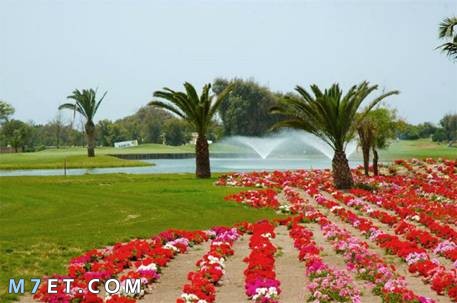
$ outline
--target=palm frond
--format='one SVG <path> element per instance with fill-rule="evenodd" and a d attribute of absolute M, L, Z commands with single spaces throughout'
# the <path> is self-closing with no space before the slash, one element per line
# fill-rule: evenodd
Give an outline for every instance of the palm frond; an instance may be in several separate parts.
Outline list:
<path fill-rule="evenodd" d="M 321 138 L 335 150 L 344 150 L 346 145 L 355 135 L 356 115 L 363 101 L 374 91 L 379 87 L 376 85 L 371 85 L 365 81 L 357 85 L 352 86 L 344 95 L 338 84 L 334 84 L 329 88 L 323 91 L 316 85 L 311 85 L 311 93 L 299 85 L 295 88 L 300 97 L 293 97 L 287 96 L 281 99 L 278 105 L 270 109 L 270 113 L 283 115 L 286 119 L 275 124 L 273 128 L 289 127 L 303 130 Z M 382 100 L 389 96 L 400 93 L 397 91 L 392 91 L 375 98 L 370 104 L 367 109 L 369 111 Z"/>

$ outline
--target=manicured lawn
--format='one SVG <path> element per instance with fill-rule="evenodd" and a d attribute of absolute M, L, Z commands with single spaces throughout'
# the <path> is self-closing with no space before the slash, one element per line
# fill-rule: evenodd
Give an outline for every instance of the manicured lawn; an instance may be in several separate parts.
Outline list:
<path fill-rule="evenodd" d="M 436 158 L 443 157 L 441 158 L 456 159 L 457 157 L 457 148 L 453 147 L 448 147 L 447 144 L 440 144 L 433 142 L 429 139 L 422 139 L 418 140 L 406 140 L 396 141 L 392 143 L 388 149 L 381 151 L 380 156 L 381 160 L 409 159 L 412 158 L 425 158 L 427 157 Z"/>
<path fill-rule="evenodd" d="M 207 180 L 197 180 L 191 174 L 171 175 L 133 175 L 114 174 L 110 175 L 92 175 L 65 177 L 0 177 L 0 302 L 10 301 L 14 296 L 6 295 L 7 282 L 10 277 L 23 278 L 38 277 L 56 272 L 64 274 L 66 265 L 70 258 L 90 249 L 104 246 L 138 237 L 148 237 L 168 228 L 199 229 L 206 228 L 216 225 L 231 224 L 246 220 L 254 221 L 263 218 L 271 218 L 276 215 L 271 211 L 252 209 L 224 201 L 223 197 L 240 189 L 213 186 L 215 179 Z"/>
<path fill-rule="evenodd" d="M 85 155 L 81 155 L 70 153 L 50 153 L 42 151 L 44 152 L 11 154 L 0 154 L 0 169 L 56 169 L 63 168 L 66 160 L 66 168 L 83 168 L 116 167 L 139 166 L 146 166 L 151 164 L 141 161 L 127 160 L 105 155 L 97 155 L 96 157 L 90 158 Z"/>

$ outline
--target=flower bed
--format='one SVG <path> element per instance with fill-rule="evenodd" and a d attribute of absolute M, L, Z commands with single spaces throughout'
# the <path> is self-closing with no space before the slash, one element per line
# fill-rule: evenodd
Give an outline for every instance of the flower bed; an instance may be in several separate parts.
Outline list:
<path fill-rule="evenodd" d="M 245 278 L 245 293 L 252 302 L 261 303 L 277 303 L 280 292 L 280 282 L 276 279 L 276 275 L 274 265 L 275 261 L 274 258 L 277 248 L 271 243 L 270 239 L 275 237 L 274 227 L 269 221 L 263 221 L 252 225 L 251 231 L 252 235 L 249 242 L 249 246 L 252 252 L 243 261 L 247 263 L 247 267 L 244 272 Z"/>
<path fill-rule="evenodd" d="M 352 278 L 345 272 L 331 267 L 324 263 L 319 256 L 320 250 L 312 239 L 313 233 L 304 227 L 297 224 L 293 224 L 288 235 L 294 240 L 294 245 L 299 252 L 299 259 L 305 263 L 306 269 L 306 274 L 311 282 L 307 287 L 311 294 L 307 300 L 309 302 L 347 302 L 360 303 L 360 292 L 353 284 Z"/>
<path fill-rule="evenodd" d="M 234 252 L 232 248 L 234 242 L 238 239 L 239 235 L 237 228 L 215 228 L 216 236 L 214 240 L 212 240 L 209 251 L 196 263 L 198 270 L 194 272 L 189 272 L 188 277 L 189 283 L 183 286 L 183 292 L 176 302 L 179 303 L 210 303 L 215 302 L 216 296 L 216 287 L 224 274 L 225 261 L 229 256 L 233 255 Z"/>
<path fill-rule="evenodd" d="M 133 240 L 127 243 L 118 243 L 111 247 L 88 251 L 84 255 L 74 258 L 70 262 L 67 276 L 55 275 L 51 277 L 45 277 L 45 281 L 34 296 L 34 299 L 44 302 L 57 302 L 100 303 L 104 302 L 115 303 L 119 302 L 126 303 L 136 302 L 135 298 L 127 298 L 121 286 L 120 293 L 103 299 L 89 292 L 88 285 L 89 281 L 98 278 L 102 284 L 109 279 L 120 275 L 119 280 L 125 283 L 126 279 L 138 278 L 142 280 L 141 292 L 133 297 L 139 297 L 148 291 L 148 286 L 159 279 L 161 268 L 165 266 L 173 259 L 176 254 L 186 252 L 188 247 L 208 240 L 208 232 L 202 231 L 196 231 L 168 230 L 148 240 Z M 48 285 L 46 281 L 51 278 L 55 278 L 59 280 L 57 284 L 57 294 L 51 294 L 47 292 Z M 70 292 L 66 294 L 63 280 L 69 278 L 74 279 Z"/>

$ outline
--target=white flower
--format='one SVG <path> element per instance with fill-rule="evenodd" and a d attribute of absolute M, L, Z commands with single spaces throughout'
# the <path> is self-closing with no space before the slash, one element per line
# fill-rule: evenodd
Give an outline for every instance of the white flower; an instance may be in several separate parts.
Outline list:
<path fill-rule="evenodd" d="M 148 265 L 142 265 L 138 267 L 137 271 L 146 271 L 151 270 L 157 272 L 158 269 L 156 264 L 154 263 L 152 263 Z"/>

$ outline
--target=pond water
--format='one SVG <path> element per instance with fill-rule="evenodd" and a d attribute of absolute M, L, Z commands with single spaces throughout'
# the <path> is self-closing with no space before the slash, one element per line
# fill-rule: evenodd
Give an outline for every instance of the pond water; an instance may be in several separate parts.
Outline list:
<path fill-rule="evenodd" d="M 212 172 L 234 172 L 268 170 L 288 170 L 299 169 L 322 168 L 331 168 L 331 161 L 326 158 L 299 158 L 289 159 L 269 158 L 265 159 L 253 158 L 211 158 L 211 164 Z M 142 174 L 161 173 L 195 173 L 195 159 L 190 158 L 188 159 L 164 159 L 144 160 L 145 162 L 154 163 L 154 166 L 134 167 L 96 168 L 90 169 L 67 169 L 67 175 L 99 174 L 116 173 Z M 26 170 L 0 170 L 0 176 L 35 176 L 64 175 L 63 169 L 28 169 Z M 353 167 L 360 164 L 360 161 L 350 161 L 350 166 Z"/>

